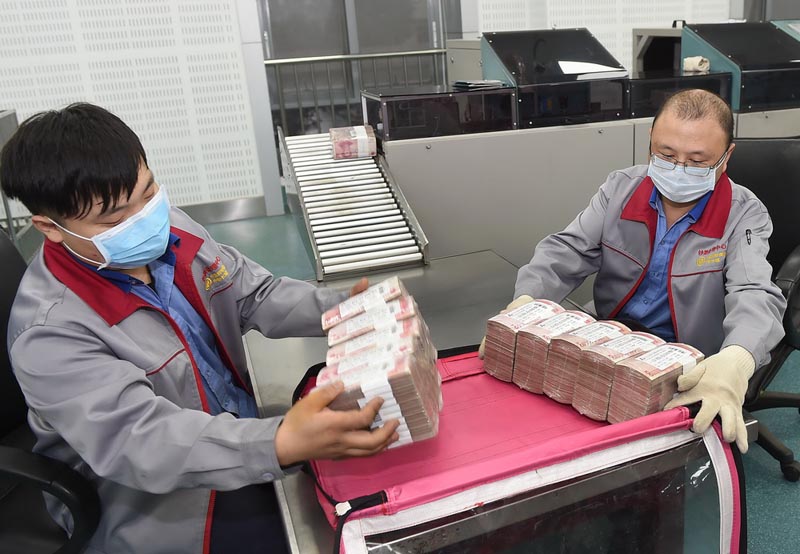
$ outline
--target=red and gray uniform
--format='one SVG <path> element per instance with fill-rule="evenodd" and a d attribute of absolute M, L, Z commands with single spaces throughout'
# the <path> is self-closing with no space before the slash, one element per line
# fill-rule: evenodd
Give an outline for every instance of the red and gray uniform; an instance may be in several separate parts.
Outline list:
<path fill-rule="evenodd" d="M 13 369 L 29 404 L 29 423 L 37 438 L 36 451 L 65 462 L 96 482 L 101 501 L 101 523 L 87 552 L 152 554 L 207 553 L 215 493 L 279 479 L 284 475 L 275 455 L 274 438 L 281 418 L 238 419 L 228 413 L 210 416 L 200 375 L 185 337 L 170 316 L 131 293 L 127 293 L 78 262 L 61 247 L 47 240 L 22 280 L 11 314 L 8 343 Z M 214 333 L 221 358 L 241 386 L 250 390 L 242 335 L 253 328 L 272 338 L 322 335 L 320 315 L 347 295 L 288 278 L 277 278 L 230 247 L 216 243 L 205 230 L 178 209 L 171 210 L 172 232 L 181 238 L 173 248 L 176 255 L 175 284 Z M 49 508 L 61 525 L 69 529 L 72 523 L 65 507 L 50 499 Z"/>
<path fill-rule="evenodd" d="M 758 367 L 769 361 L 769 353 L 783 337 L 782 317 L 787 305 L 779 289 L 771 280 L 772 269 L 766 258 L 773 226 L 767 210 L 751 191 L 731 182 L 724 173 L 719 180 L 701 217 L 677 241 L 668 268 L 667 293 L 677 341 L 689 343 L 710 355 L 729 345 L 740 345 L 752 354 Z M 589 276 L 596 273 L 593 292 L 596 310 L 600 318 L 614 318 L 634 294 L 646 272 L 656 231 L 657 213 L 648 203 L 654 186 L 643 165 L 611 173 L 584 211 L 561 232 L 548 236 L 537 245 L 531 262 L 519 270 L 514 297 L 524 294 L 560 302 Z"/>

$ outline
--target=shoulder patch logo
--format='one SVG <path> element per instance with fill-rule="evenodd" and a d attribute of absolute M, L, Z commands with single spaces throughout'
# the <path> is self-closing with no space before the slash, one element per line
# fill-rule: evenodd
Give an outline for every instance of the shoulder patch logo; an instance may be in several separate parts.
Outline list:
<path fill-rule="evenodd" d="M 222 282 L 229 274 L 227 269 L 221 261 L 220 257 L 216 257 L 213 263 L 205 268 L 203 269 L 202 280 L 204 282 L 205 290 L 208 291 L 216 283 Z"/>

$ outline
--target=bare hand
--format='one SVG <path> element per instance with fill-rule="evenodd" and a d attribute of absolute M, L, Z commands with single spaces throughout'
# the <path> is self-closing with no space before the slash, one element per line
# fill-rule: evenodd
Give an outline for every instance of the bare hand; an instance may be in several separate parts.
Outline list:
<path fill-rule="evenodd" d="M 275 449 L 279 463 L 284 466 L 311 459 L 330 459 L 367 456 L 381 452 L 400 437 L 396 432 L 399 422 L 395 420 L 386 421 L 380 429 L 368 430 L 384 400 L 380 397 L 372 399 L 362 410 L 342 411 L 334 411 L 327 407 L 345 387 L 338 382 L 314 391 L 296 403 L 287 413 L 277 432 L 275 439 Z"/>
<path fill-rule="evenodd" d="M 369 283 L 368 279 L 364 277 L 357 282 L 351 289 L 350 294 L 351 297 L 365 291 L 369 287 Z"/>

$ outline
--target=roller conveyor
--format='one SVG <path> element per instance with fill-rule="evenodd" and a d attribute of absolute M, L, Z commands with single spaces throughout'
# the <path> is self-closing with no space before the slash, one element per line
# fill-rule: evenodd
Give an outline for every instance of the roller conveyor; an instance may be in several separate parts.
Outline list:
<path fill-rule="evenodd" d="M 382 156 L 349 160 L 334 160 L 328 134 L 286 137 L 279 131 L 283 174 L 294 186 L 315 256 L 317 280 L 324 280 L 326 276 L 342 276 L 395 266 L 427 263 L 427 240 L 401 192 L 393 181 Z"/>

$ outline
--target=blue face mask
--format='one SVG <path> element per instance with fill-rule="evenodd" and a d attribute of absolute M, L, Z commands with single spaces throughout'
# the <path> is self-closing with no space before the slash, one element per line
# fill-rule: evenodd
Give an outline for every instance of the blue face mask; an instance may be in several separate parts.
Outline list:
<path fill-rule="evenodd" d="M 104 259 L 104 263 L 99 265 L 99 270 L 108 267 L 114 269 L 132 269 L 142 267 L 157 259 L 165 253 L 168 244 L 170 232 L 170 223 L 169 219 L 170 205 L 164 188 L 160 188 L 154 196 L 140 211 L 114 227 L 90 238 L 79 235 L 68 230 L 51 220 L 61 230 L 75 237 L 92 242 Z M 99 263 L 74 252 L 65 243 L 61 243 L 75 256 L 94 265 Z"/>
<path fill-rule="evenodd" d="M 697 172 L 697 168 L 684 168 L 671 162 L 663 160 L 654 155 L 651 158 L 647 173 L 662 196 L 675 203 L 686 203 L 694 201 L 715 188 L 716 180 L 716 170 L 727 157 L 727 152 L 705 175 L 700 173 L 691 173 L 693 169 Z"/>

